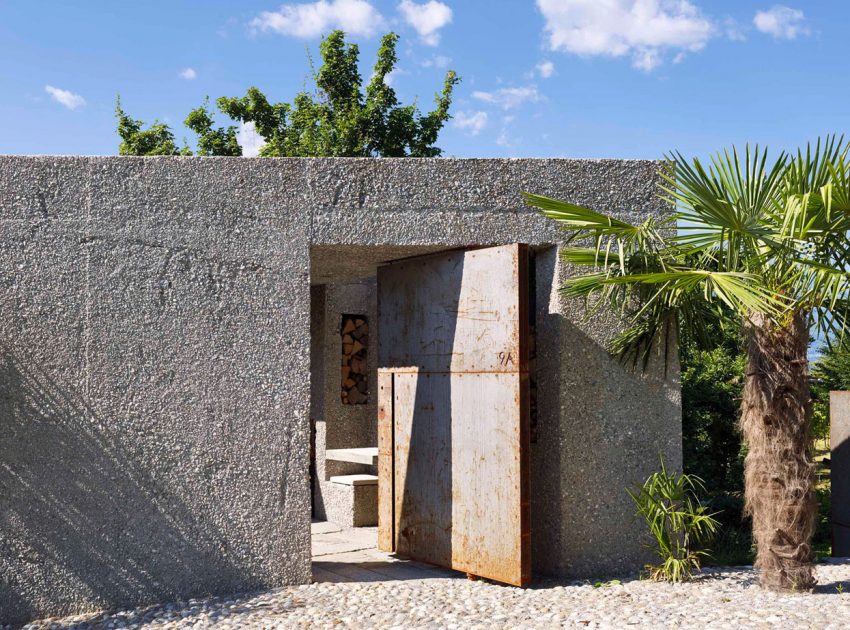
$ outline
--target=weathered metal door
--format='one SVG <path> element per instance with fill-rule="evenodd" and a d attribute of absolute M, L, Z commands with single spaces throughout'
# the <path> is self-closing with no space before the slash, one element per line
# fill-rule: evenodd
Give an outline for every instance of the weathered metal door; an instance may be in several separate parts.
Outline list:
<path fill-rule="evenodd" d="M 394 262 L 378 268 L 379 333 L 379 547 L 387 551 L 510 584 L 523 585 L 530 579 L 529 499 L 528 292 L 528 246 L 514 245 L 448 252 Z"/>

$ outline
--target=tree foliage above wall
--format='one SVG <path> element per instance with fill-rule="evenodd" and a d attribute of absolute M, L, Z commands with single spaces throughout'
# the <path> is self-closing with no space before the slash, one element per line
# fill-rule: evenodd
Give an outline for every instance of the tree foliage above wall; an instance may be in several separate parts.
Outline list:
<path fill-rule="evenodd" d="M 447 72 L 441 91 L 435 96 L 435 108 L 426 114 L 420 113 L 415 104 L 402 105 L 387 79 L 399 60 L 395 51 L 399 35 L 392 33 L 383 36 L 372 75 L 365 88 L 358 68 L 359 46 L 346 42 L 344 31 L 334 30 L 319 45 L 323 64 L 313 76 L 316 86 L 314 92 L 300 91 L 290 103 L 273 103 L 256 87 L 249 88 L 244 97 L 219 97 L 216 102 L 218 109 L 232 121 L 251 124 L 264 141 L 259 155 L 269 157 L 323 156 L 338 157 L 435 157 L 441 155 L 441 149 L 435 146 L 439 133 L 450 117 L 449 111 L 454 87 L 460 80 L 454 71 Z M 146 130 L 143 122 L 129 117 L 121 108 L 119 100 L 117 111 L 120 155 L 192 155 L 188 147 L 177 149 L 172 131 L 166 124 L 156 121 Z M 209 104 L 205 103 L 190 113 L 183 123 L 198 136 L 197 156 L 238 156 L 243 154 L 237 138 L 237 126 L 215 127 Z"/>
<path fill-rule="evenodd" d="M 147 129 L 143 128 L 144 122 L 130 117 L 123 111 L 119 98 L 116 104 L 116 116 L 118 120 L 117 130 L 121 141 L 119 148 L 119 155 L 192 155 L 187 146 L 179 150 L 175 142 L 173 133 L 167 124 L 155 120 Z"/>

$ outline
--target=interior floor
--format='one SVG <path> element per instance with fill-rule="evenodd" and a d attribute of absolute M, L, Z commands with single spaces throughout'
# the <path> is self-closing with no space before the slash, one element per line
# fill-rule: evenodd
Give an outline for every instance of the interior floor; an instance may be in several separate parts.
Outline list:
<path fill-rule="evenodd" d="M 465 577 L 463 573 L 415 561 L 408 560 L 377 550 L 377 527 L 343 528 L 327 521 L 313 521 L 311 528 L 312 552 L 312 573 L 314 582 L 366 582 L 447 578 L 456 579 Z"/>

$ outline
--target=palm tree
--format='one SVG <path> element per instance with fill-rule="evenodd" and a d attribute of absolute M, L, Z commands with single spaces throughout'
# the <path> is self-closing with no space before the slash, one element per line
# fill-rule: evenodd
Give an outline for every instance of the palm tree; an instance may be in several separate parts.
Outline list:
<path fill-rule="evenodd" d="M 707 169 L 696 159 L 689 161 L 678 153 L 668 156 L 661 169 L 661 196 L 677 208 L 669 219 L 650 218 L 637 225 L 571 203 L 528 194 L 526 200 L 571 233 L 562 255 L 566 264 L 590 266 L 591 271 L 569 278 L 562 289 L 567 298 L 585 298 L 590 313 L 599 308 L 616 309 L 624 316 L 625 328 L 612 342 L 612 350 L 644 369 L 653 353 L 668 353 L 674 327 L 703 341 L 707 321 L 742 327 L 749 338 L 740 424 L 748 449 L 745 465 L 745 503 L 752 520 L 761 586 L 777 590 L 810 590 L 814 584 L 811 543 L 817 510 L 814 492 L 814 468 L 810 455 L 811 405 L 807 373 L 807 344 L 813 330 L 841 337 L 850 315 L 850 242 L 850 172 L 844 140 L 831 137 L 794 155 L 783 154 L 769 163 L 766 151 L 724 152 L 713 157 Z"/>

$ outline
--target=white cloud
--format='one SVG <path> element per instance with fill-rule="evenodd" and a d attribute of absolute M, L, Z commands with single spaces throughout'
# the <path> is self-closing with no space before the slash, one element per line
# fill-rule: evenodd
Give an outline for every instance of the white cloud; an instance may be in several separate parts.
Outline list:
<path fill-rule="evenodd" d="M 497 145 L 505 147 L 511 147 L 515 145 L 515 143 L 510 137 L 506 128 L 500 129 L 500 131 L 495 141 Z"/>
<path fill-rule="evenodd" d="M 386 85 L 391 87 L 396 84 L 397 78 L 401 75 L 407 73 L 399 68 L 394 68 L 391 72 L 387 73 L 384 77 L 384 82 Z"/>
<path fill-rule="evenodd" d="M 492 92 L 480 91 L 473 91 L 472 97 L 485 102 L 495 104 L 500 106 L 506 110 L 517 108 L 526 102 L 538 102 L 542 98 L 535 86 L 530 85 L 521 87 L 501 88 Z"/>
<path fill-rule="evenodd" d="M 441 2 L 434 0 L 419 4 L 410 0 L 402 0 L 398 7 L 406 23 L 415 29 L 424 43 L 431 46 L 439 45 L 440 37 L 439 30 L 451 22 L 452 18 L 452 11 L 450 7 Z"/>
<path fill-rule="evenodd" d="M 244 157 L 255 157 L 259 155 L 260 149 L 264 143 L 264 139 L 256 132 L 254 122 L 241 122 L 237 133 L 237 140 L 242 148 L 242 153 Z"/>
<path fill-rule="evenodd" d="M 186 80 L 193 80 L 197 77 L 197 73 L 192 67 L 187 67 L 180 71 L 179 74 L 180 77 Z"/>
<path fill-rule="evenodd" d="M 370 36 L 384 26 L 384 18 L 372 4 L 366 0 L 319 0 L 315 2 L 283 5 L 276 11 L 264 11 L 248 24 L 254 31 L 271 32 L 302 38 L 311 38 L 319 36 L 332 29 L 339 28 L 350 34 L 362 36 Z"/>
<path fill-rule="evenodd" d="M 511 132 L 512 123 L 516 120 L 515 115 L 510 114 L 502 115 L 501 122 L 501 128 L 495 140 L 496 144 L 503 147 L 509 148 L 517 146 L 520 139 L 512 137 Z"/>
<path fill-rule="evenodd" d="M 723 22 L 723 28 L 727 38 L 732 41 L 746 41 L 746 35 L 743 28 L 731 17 L 726 17 Z"/>
<path fill-rule="evenodd" d="M 545 30 L 549 49 L 586 56 L 601 55 L 615 57 L 631 55 L 634 67 L 650 72 L 662 62 L 666 51 L 697 51 L 702 49 L 716 32 L 716 26 L 689 0 L 537 0 L 537 4 L 546 21 Z"/>
<path fill-rule="evenodd" d="M 548 60 L 542 62 L 536 66 L 537 71 L 540 77 L 545 79 L 550 77 L 554 74 L 555 68 L 554 63 Z"/>
<path fill-rule="evenodd" d="M 776 5 L 765 11 L 758 11 L 754 17 L 753 22 L 757 30 L 770 35 L 777 39 L 785 39 L 792 40 L 801 35 L 808 35 L 810 32 L 804 22 L 804 15 L 802 11 L 781 5 Z"/>
<path fill-rule="evenodd" d="M 647 47 L 643 47 L 634 52 L 632 58 L 632 66 L 646 72 L 650 72 L 662 64 L 662 59 L 660 53 L 657 49 Z M 676 58 L 683 54 L 679 53 Z"/>
<path fill-rule="evenodd" d="M 487 125 L 488 121 L 488 113 L 481 111 L 474 112 L 459 112 L 454 118 L 453 122 L 454 126 L 468 132 L 471 135 L 476 135 L 482 131 Z"/>
<path fill-rule="evenodd" d="M 45 91 L 57 102 L 69 109 L 73 110 L 86 104 L 85 100 L 81 95 L 59 88 L 49 85 L 45 85 Z"/>
<path fill-rule="evenodd" d="M 437 68 L 442 69 L 446 68 L 451 62 L 451 58 L 443 55 L 436 55 L 431 58 L 421 61 L 421 66 L 427 68 L 433 67 Z"/>

